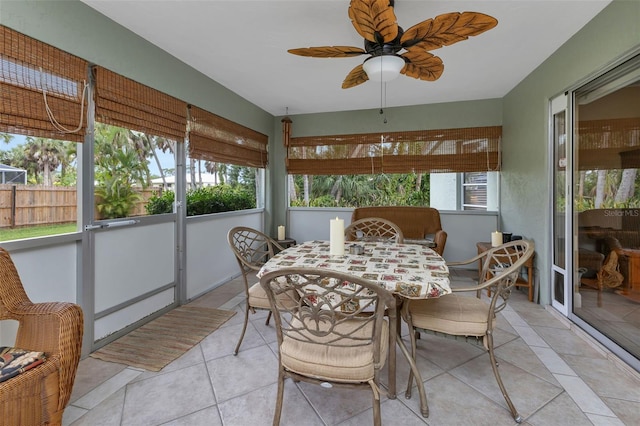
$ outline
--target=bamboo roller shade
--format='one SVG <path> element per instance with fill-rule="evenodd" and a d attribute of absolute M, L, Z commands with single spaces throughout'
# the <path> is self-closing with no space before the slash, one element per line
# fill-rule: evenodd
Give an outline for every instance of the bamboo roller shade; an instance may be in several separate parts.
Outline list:
<path fill-rule="evenodd" d="M 0 132 L 19 134 L 29 136 L 83 142 L 86 130 L 86 98 L 84 111 L 80 111 L 84 86 L 87 79 L 87 65 L 86 61 L 59 49 L 24 35 L 4 26 L 0 26 L 0 87 L 2 94 L 0 108 Z M 56 121 L 69 130 L 75 130 L 82 123 L 80 129 L 73 133 L 65 133 L 55 128 L 48 117 L 45 106 L 43 89 L 45 89 L 47 102 Z"/>
<path fill-rule="evenodd" d="M 184 140 L 186 133 L 187 103 L 122 76 L 97 65 L 94 69 L 96 84 L 96 121 L 171 139 L 180 142 Z"/>
<path fill-rule="evenodd" d="M 189 131 L 189 151 L 190 157 L 210 161 L 235 164 L 242 166 L 264 168 L 267 164 L 267 153 L 268 137 L 265 135 L 199 108 L 195 106 L 190 106 Z"/>
<path fill-rule="evenodd" d="M 576 143 L 578 156 L 576 165 L 581 170 L 604 170 L 619 169 L 640 168 L 640 117 L 631 117 L 631 118 L 596 120 L 584 120 L 578 122 L 576 134 Z"/>
<path fill-rule="evenodd" d="M 495 171 L 500 170 L 500 160 L 501 126 L 448 129 L 379 133 L 291 138 L 288 148 L 287 169 L 290 174 L 324 175 L 337 174 L 359 174 L 431 172 L 462 172 Z"/>

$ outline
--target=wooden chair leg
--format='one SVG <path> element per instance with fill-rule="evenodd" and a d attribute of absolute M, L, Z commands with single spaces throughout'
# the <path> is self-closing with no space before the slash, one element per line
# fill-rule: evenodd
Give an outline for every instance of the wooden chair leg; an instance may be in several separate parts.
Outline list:
<path fill-rule="evenodd" d="M 272 311 L 270 311 L 269 310 L 268 315 L 266 319 L 265 325 L 267 325 L 268 326 L 272 315 Z"/>

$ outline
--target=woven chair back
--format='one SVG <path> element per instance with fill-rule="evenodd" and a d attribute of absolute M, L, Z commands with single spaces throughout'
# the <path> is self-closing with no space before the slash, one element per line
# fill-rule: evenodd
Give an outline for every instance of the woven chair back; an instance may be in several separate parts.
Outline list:
<path fill-rule="evenodd" d="M 396 224 L 384 218 L 372 217 L 357 220 L 351 223 L 345 230 L 345 237 L 347 241 L 391 241 L 400 243 L 404 243 L 404 237 L 402 232 Z"/>
<path fill-rule="evenodd" d="M 8 252 L 4 249 L 0 248 L 0 320 L 11 319 L 15 320 L 20 317 L 16 314 L 23 303 L 31 303 L 24 289 L 18 273 L 14 264 Z"/>
<path fill-rule="evenodd" d="M 258 271 L 267 260 L 275 255 L 276 250 L 283 250 L 274 240 L 265 234 L 252 228 L 246 227 L 234 227 L 228 233 L 228 239 L 229 245 L 236 257 L 242 271 L 245 275 L 250 271 Z"/>
<path fill-rule="evenodd" d="M 526 240 L 513 241 L 494 247 L 483 253 L 482 268 L 479 280 L 479 285 L 485 285 L 492 291 L 492 298 L 491 305 L 494 312 L 498 312 L 504 308 L 512 290 L 520 274 L 521 269 L 534 252 L 534 246 L 533 242 Z"/>
<path fill-rule="evenodd" d="M 386 309 L 393 309 L 395 315 L 395 300 L 391 293 L 371 281 L 350 275 L 329 270 L 310 268 L 284 268 L 264 275 L 260 281 L 273 305 L 277 307 L 279 315 L 275 315 L 279 343 L 287 338 L 306 343 L 315 343 L 321 346 L 355 347 L 374 344 L 373 354 L 379 354 L 382 325 Z M 293 294 L 301 296 L 296 300 L 291 299 L 288 303 L 275 303 Z"/>

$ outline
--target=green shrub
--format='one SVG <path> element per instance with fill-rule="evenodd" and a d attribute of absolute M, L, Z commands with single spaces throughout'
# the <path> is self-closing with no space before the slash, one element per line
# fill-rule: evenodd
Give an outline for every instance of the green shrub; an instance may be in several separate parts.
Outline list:
<path fill-rule="evenodd" d="M 241 210 L 255 208 L 256 204 L 253 194 L 249 191 L 240 187 L 233 187 L 229 185 L 216 185 L 218 186 L 203 187 L 187 191 L 186 197 L 187 211 L 187 216 L 192 216 L 223 212 Z M 159 197 L 152 197 L 149 201 L 146 208 L 149 214 L 154 214 L 171 213 L 174 200 L 174 193 L 171 191 L 166 191 Z"/>
<path fill-rule="evenodd" d="M 102 183 L 95 187 L 95 202 L 98 215 L 98 219 L 110 219 L 127 217 L 134 210 L 136 203 L 142 199 L 141 195 L 136 192 L 131 186 L 114 181 L 109 184 Z"/>
<path fill-rule="evenodd" d="M 324 195 L 313 199 L 309 202 L 310 207 L 336 207 L 337 203 L 335 199 L 330 195 Z"/>
<path fill-rule="evenodd" d="M 154 196 L 149 199 L 147 204 L 145 207 L 148 214 L 151 215 L 167 213 L 173 213 L 173 204 L 175 197 L 174 191 L 165 191 L 159 196 Z"/>

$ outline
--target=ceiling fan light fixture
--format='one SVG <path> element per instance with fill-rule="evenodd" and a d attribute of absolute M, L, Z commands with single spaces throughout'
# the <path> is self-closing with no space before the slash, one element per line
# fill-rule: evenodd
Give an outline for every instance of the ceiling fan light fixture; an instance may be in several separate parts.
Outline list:
<path fill-rule="evenodd" d="M 370 57 L 362 65 L 365 72 L 370 80 L 386 82 L 390 81 L 398 77 L 405 64 L 405 60 L 399 56 L 394 54 L 392 55 L 383 55 Z"/>

